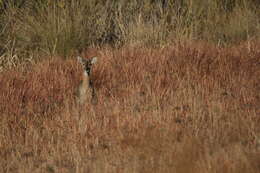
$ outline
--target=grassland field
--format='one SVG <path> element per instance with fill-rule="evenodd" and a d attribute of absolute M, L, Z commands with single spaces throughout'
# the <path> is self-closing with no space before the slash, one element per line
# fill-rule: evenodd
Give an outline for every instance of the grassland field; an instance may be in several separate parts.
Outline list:
<path fill-rule="evenodd" d="M 111 3 L 93 0 L 81 1 L 12 1 L 8 3 L 0 0 L 0 173 L 27 173 L 31 172 L 68 173 L 161 172 L 191 173 L 260 173 L 260 25 L 257 1 L 195 1 L 187 0 L 180 4 L 173 0 L 136 2 L 120 1 Z M 76 58 L 78 55 L 85 57 L 98 56 L 98 62 L 94 65 L 90 76 L 99 101 L 95 104 L 88 102 L 83 107 L 76 103 L 76 91 L 82 78 L 82 69 Z"/>

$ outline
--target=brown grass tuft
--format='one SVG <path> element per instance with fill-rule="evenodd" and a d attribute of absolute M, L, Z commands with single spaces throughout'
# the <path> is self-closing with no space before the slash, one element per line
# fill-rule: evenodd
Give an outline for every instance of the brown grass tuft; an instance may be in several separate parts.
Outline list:
<path fill-rule="evenodd" d="M 30 66 L 21 67 L 17 69 L 7 71 L 2 73 L 0 77 L 1 83 L 0 85 L 1 89 L 1 98 L 0 100 L 1 104 L 0 109 L 2 113 L 9 113 L 17 115 L 22 114 L 39 114 L 44 115 L 49 113 L 53 113 L 55 107 L 59 107 L 65 104 L 65 102 L 73 99 L 74 95 L 74 91 L 76 87 L 79 83 L 80 77 L 80 69 L 77 65 L 76 62 L 71 60 L 63 61 L 60 59 L 53 59 L 55 60 L 48 59 L 40 63 L 34 64 Z"/>

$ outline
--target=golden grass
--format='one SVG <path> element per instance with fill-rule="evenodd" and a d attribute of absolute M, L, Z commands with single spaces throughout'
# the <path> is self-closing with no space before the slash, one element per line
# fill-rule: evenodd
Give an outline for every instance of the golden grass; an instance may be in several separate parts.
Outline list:
<path fill-rule="evenodd" d="M 204 40 L 224 46 L 238 43 L 255 38 L 259 39 L 260 33 L 260 12 L 260 3 L 255 0 L 191 0 L 159 0 L 135 1 L 123 0 L 110 2 L 97 0 L 54 0 L 37 1 L 33 0 L 21 1 L 0 1 L 0 69 L 18 63 L 32 59 L 37 59 L 43 55 L 51 56 L 58 55 L 64 57 L 69 57 L 77 52 L 81 52 L 84 48 L 94 45 L 103 47 L 105 45 L 120 47 L 131 44 L 154 46 L 162 46 L 170 44 L 179 40 Z"/>
<path fill-rule="evenodd" d="M 226 172 L 256 173 L 260 171 L 260 152 L 259 148 L 260 128 L 260 77 L 260 43 L 253 40 L 234 47 L 222 48 L 203 42 L 189 42 L 171 45 L 164 48 L 153 49 L 146 47 L 129 45 L 117 50 L 109 48 L 86 50 L 87 54 L 91 53 L 100 57 L 99 62 L 93 69 L 93 77 L 99 100 L 97 105 L 87 104 L 85 108 L 81 109 L 75 104 L 74 97 L 75 88 L 79 83 L 80 69 L 75 60 L 48 59 L 34 64 L 2 72 L 0 76 L 0 172 L 148 172 L 173 172 L 184 173 L 191 172 L 195 173 Z"/>

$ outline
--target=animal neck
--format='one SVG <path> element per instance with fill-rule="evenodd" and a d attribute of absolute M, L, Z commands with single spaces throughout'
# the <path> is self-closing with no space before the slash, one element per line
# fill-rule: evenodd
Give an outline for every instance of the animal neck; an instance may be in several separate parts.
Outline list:
<path fill-rule="evenodd" d="M 85 70 L 83 73 L 83 77 L 89 77 L 89 75 Z"/>
<path fill-rule="evenodd" d="M 92 84 L 89 83 L 91 83 L 90 80 L 89 74 L 85 71 L 83 73 L 83 81 L 82 82 L 84 86 L 88 87 Z"/>

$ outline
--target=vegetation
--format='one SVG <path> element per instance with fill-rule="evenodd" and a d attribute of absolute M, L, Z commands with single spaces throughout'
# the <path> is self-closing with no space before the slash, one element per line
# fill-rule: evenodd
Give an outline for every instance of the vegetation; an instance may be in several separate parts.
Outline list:
<path fill-rule="evenodd" d="M 0 172 L 76 172 L 178 172 L 209 173 L 217 172 L 230 173 L 234 172 L 253 173 L 260 172 L 260 46 L 259 35 L 260 13 L 258 1 L 250 0 L 197 0 L 126 1 L 70 0 L 25 0 L 8 1 L 0 0 L 0 152 Z M 87 56 L 99 56 L 99 61 L 93 68 L 92 77 L 98 100 L 97 104 L 86 103 L 85 108 L 76 104 L 76 89 L 80 82 L 82 70 L 75 57 L 80 54 Z"/>
<path fill-rule="evenodd" d="M 102 46 L 108 44 L 116 47 L 128 44 L 140 44 L 148 46 L 154 46 L 163 45 L 177 41 L 190 40 L 205 40 L 216 43 L 220 45 L 225 45 L 231 43 L 237 43 L 254 38 L 259 38 L 260 29 L 260 6 L 258 1 L 250 0 L 196 0 L 198 1 L 190 0 L 181 1 L 175 0 L 149 1 L 130 1 L 126 0 L 114 1 L 86 0 L 31 0 L 27 1 L 21 0 L 0 1 L 0 22 L 0 53 L 5 61 L 13 61 L 38 58 L 44 56 L 48 56 L 59 55 L 65 57 L 76 54 L 74 52 L 80 52 L 91 45 Z"/>

